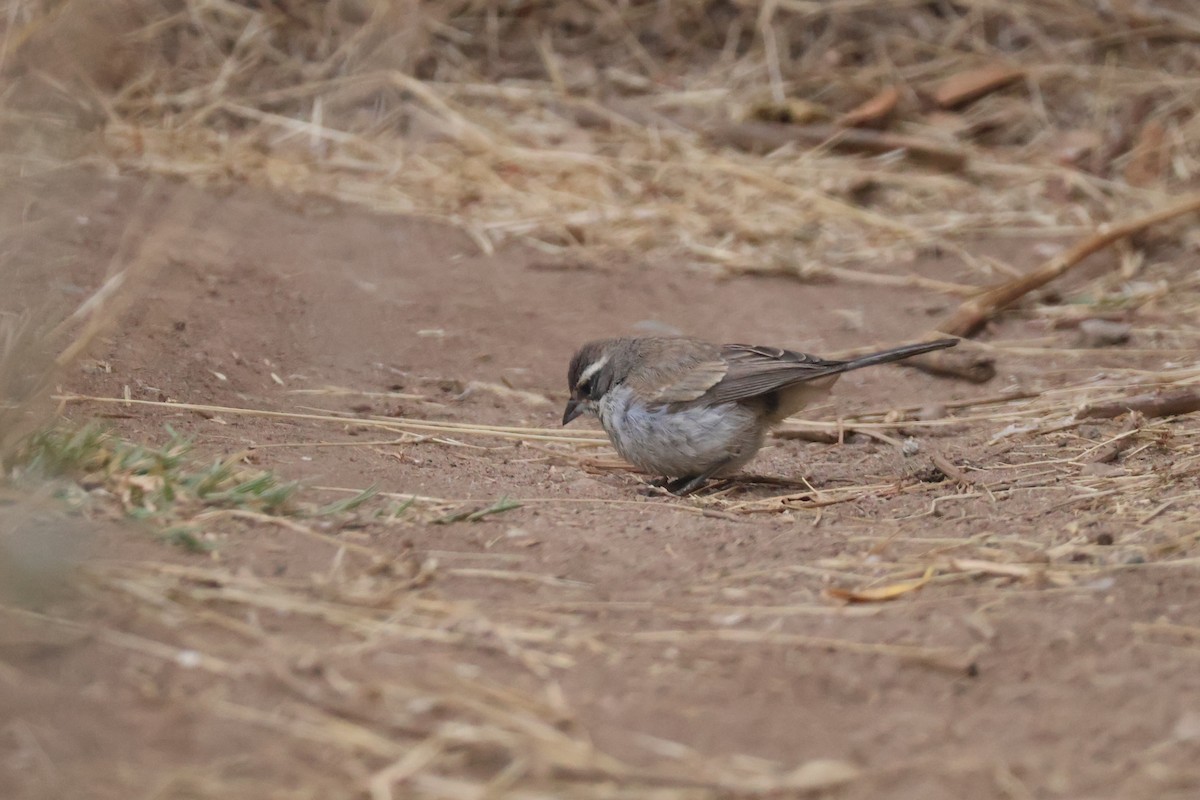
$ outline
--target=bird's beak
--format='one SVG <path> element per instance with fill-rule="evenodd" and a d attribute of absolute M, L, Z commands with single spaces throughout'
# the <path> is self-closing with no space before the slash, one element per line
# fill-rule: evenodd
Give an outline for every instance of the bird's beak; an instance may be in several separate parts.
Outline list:
<path fill-rule="evenodd" d="M 564 426 L 582 414 L 584 410 L 581 401 L 575 398 L 571 398 L 567 403 L 565 409 L 562 422 Z"/>

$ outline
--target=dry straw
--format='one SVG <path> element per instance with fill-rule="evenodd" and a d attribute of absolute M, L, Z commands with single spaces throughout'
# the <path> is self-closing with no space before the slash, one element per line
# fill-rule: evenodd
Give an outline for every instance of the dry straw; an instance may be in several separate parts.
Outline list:
<path fill-rule="evenodd" d="M 301 2 L 12 0 L 5 9 L 0 68 L 15 76 L 2 121 L 96 130 L 102 149 L 87 162 L 207 184 L 246 182 L 441 221 L 467 232 L 483 252 L 517 239 L 557 259 L 611 251 L 678 260 L 723 275 L 757 273 L 918 288 L 957 299 L 1027 272 L 1004 259 L 1008 244 L 1093 236 L 1100 224 L 1168 206 L 1170 195 L 1194 184 L 1200 150 L 1197 26 L 1189 15 L 1154 6 L 1062 0 L 1035 3 L 683 2 Z M 86 589 L 93 600 L 134 606 L 141 633 L 4 607 L 0 614 L 33 632 L 63 629 L 152 668 L 128 670 L 137 676 L 189 669 L 209 691 L 193 710 L 326 755 L 325 763 L 292 762 L 288 773 L 316 786 L 335 780 L 343 795 L 386 798 L 665 800 L 801 796 L 873 777 L 861 765 L 817 759 L 790 764 L 693 750 L 682 743 L 633 736 L 622 760 L 597 748 L 565 699 L 562 676 L 586 661 L 691 647 L 715 656 L 755 649 L 839 654 L 967 676 L 996 634 L 980 611 L 967 621 L 982 643 L 971 647 L 939 630 L 925 642 L 897 641 L 888 631 L 911 628 L 911 608 L 1040 592 L 1080 592 L 1118 572 L 1195 567 L 1196 431 L 1160 414 L 1196 391 L 1196 281 L 1170 263 L 1179 252 L 1158 239 L 1160 264 L 1122 252 L 1117 270 L 1088 282 L 1081 311 L 1147 309 L 1192 323 L 1157 325 L 1180 361 L 1170 366 L 1125 365 L 1097 376 L 1080 348 L 1054 350 L 1045 340 L 986 344 L 987 354 L 1034 353 L 1081 365 L 1076 380 L 948 403 L 941 419 L 890 407 L 847 419 L 799 421 L 788 430 L 837 442 L 860 432 L 885 443 L 965 431 L 977 461 L 920 455 L 925 472 L 890 481 L 862 476 L 846 485 L 722 487 L 699 500 L 518 498 L 523 504 L 654 504 L 736 526 L 775 513 L 816 529 L 834 516 L 861 552 L 698 578 L 685 599 L 652 603 L 595 600 L 586 583 L 518 569 L 500 554 L 443 550 L 415 556 L 297 520 L 237 509 L 213 510 L 199 522 L 306 540 L 327 551 L 328 568 L 307 578 L 265 577 L 218 563 L 95 562 Z M 29 359 L 65 364 L 109 325 L 188 216 L 166 212 L 131 231 L 104 285 L 44 349 L 31 316 L 0 316 L 3 436 L 53 382 L 49 365 L 26 382 Z M 399 443 L 455 447 L 475 458 L 477 441 L 600 470 L 613 468 L 599 435 L 401 418 L 354 418 L 353 424 L 379 432 L 374 448 Z M 923 518 L 1030 494 L 1068 523 L 1057 540 L 982 530 L 960 538 L 922 535 Z M 62 404 L 126 404 L 160 414 L 252 415 L 307 425 L 324 446 L 343 446 L 344 415 L 62 395 Z M 896 103 L 881 131 L 843 129 L 829 122 L 872 108 L 886 92 Z M 955 280 L 919 275 L 907 265 L 937 251 L 962 262 Z M 403 496 L 432 517 L 454 516 L 480 498 Z M 1117 547 L 1090 539 L 1079 525 L 1100 513 L 1128 533 Z M 208 771 L 185 788 L 197 796 L 228 797 L 235 778 Z M 1042 296 L 1020 312 L 1055 325 L 1072 319 Z M 796 589 L 803 601 L 757 602 L 755 592 L 778 581 Z M 467 600 L 477 586 L 520 585 L 518 599 Z M 798 622 L 836 617 L 844 636 L 810 636 Z M 1173 641 L 1192 632 L 1157 623 L 1136 633 Z M 1116 407 L 1120 422 L 1091 422 Z M 170 776 L 158 797 L 180 788 Z"/>
<path fill-rule="evenodd" d="M 959 3 L 954 25 L 919 3 L 891 4 L 888 10 L 857 2 L 735 4 L 713 17 L 703 3 L 530 3 L 513 6 L 460 1 L 390 3 L 342 0 L 326 3 L 128 2 L 124 13 L 101 18 L 84 3 L 14 3 L 6 44 L 9 59 L 25 59 L 43 68 L 26 77 L 39 89 L 69 87 L 78 74 L 56 75 L 51 62 L 87 24 L 117 26 L 121 50 L 101 48 L 91 69 L 113 86 L 87 82 L 82 100 L 102 116 L 106 153 L 121 167 L 208 183 L 235 180 L 334 197 L 385 212 L 417 214 L 461 227 L 488 253 L 506 239 L 518 238 L 552 254 L 579 248 L 673 254 L 720 271 L 781 273 L 809 279 L 897 281 L 960 294 L 963 286 L 910 274 L 902 267 L 919 250 L 938 247 L 961 258 L 983 279 L 1013 268 L 969 245 L 975 239 L 1082 234 L 1113 214 L 1162 204 L 1168 186 L 1189 181 L 1197 165 L 1195 57 L 1187 18 L 1164 10 L 1100 9 L 1081 0 L 1023 5 L 1016 15 L 981 0 Z M 890 127 L 907 138 L 864 157 L 846 158 L 838 148 L 871 130 L 781 126 L 810 136 L 771 143 L 765 156 L 729 144 L 727 132 L 764 114 L 817 120 L 835 117 L 887 87 L 900 99 Z M 1000 46 L 1020 51 L 1016 83 L 961 110 L 929 112 L 946 78 L 1007 59 Z M 1139 158 L 1138 127 L 1148 118 L 1160 126 L 1158 181 L 1134 185 L 1114 178 Z M 1102 132 L 1079 147 L 1100 166 L 1080 170 L 1051 139 L 1079 132 Z M 915 143 L 961 151 L 962 160 L 947 170 L 909 160 Z"/>

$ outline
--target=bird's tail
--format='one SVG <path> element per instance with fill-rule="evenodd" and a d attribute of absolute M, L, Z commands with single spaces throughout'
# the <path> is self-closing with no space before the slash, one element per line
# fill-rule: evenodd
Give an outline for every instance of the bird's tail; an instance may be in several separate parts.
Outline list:
<path fill-rule="evenodd" d="M 898 361 L 918 355 L 941 349 L 952 347 L 958 344 L 959 340 L 948 338 L 913 344 L 900 346 L 842 362 L 837 372 L 844 372 L 870 366 Z"/>

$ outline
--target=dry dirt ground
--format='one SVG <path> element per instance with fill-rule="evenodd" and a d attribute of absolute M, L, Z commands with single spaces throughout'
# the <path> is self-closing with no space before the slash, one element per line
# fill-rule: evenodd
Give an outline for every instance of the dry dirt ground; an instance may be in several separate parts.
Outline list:
<path fill-rule="evenodd" d="M 1121 419 L 1003 434 L 1014 419 L 971 401 L 1014 397 L 997 407 L 1016 414 L 1040 392 L 1194 357 L 1194 346 L 1162 317 L 1124 348 L 1078 349 L 1074 330 L 1048 331 L 1011 314 L 983 338 L 997 343 L 1035 339 L 1051 348 L 997 348 L 999 377 L 982 388 L 892 366 L 847 375 L 819 420 L 943 404 L 962 421 L 875 429 L 892 441 L 857 434 L 841 445 L 778 439 L 751 465 L 756 474 L 795 483 L 738 482 L 686 500 L 654 495 L 604 447 L 442 430 L 418 437 L 371 429 L 369 416 L 553 429 L 560 419 L 566 364 L 575 345 L 591 337 L 662 329 L 832 353 L 918 337 L 954 301 L 924 290 L 750 278 L 720 282 L 683 264 L 572 261 L 514 248 L 484 258 L 465 235 L 419 220 L 384 217 L 323 202 L 242 191 L 227 193 L 68 171 L 29 181 L 2 197 L 10 264 L 51 275 L 52 290 L 74 298 L 96 289 L 133 218 L 151 207 L 169 226 L 151 274 L 122 323 L 65 378 L 61 394 L 223 406 L 213 411 L 75 400 L 62 405 L 72 422 L 99 418 L 130 441 L 164 442 L 166 424 L 194 439 L 201 458 L 246 451 L 248 463 L 306 483 L 305 496 L 327 503 L 374 484 L 387 494 L 337 522 L 211 517 L 203 532 L 211 553 L 190 553 L 96 506 L 82 575 L 68 593 L 27 609 L 5 608 L 0 649 L 0 797 L 722 797 L 818 795 L 841 798 L 1189 798 L 1200 794 L 1200 698 L 1194 417 L 1151 421 L 1115 464 L 1088 465 L 1089 450 L 1122 432 Z M 931 254 L 913 270 L 943 280 L 968 280 L 955 259 Z M 1031 241 L 979 243 L 1024 266 L 1040 260 Z M 521 507 L 444 525 L 432 519 L 489 506 L 505 496 Z M 892 602 L 847 603 L 838 591 L 896 587 Z M 232 408 L 346 416 L 344 421 L 234 414 Z M 968 481 L 939 480 L 934 454 L 959 465 Z M 919 449 L 906 456 L 895 443 L 910 433 Z"/>

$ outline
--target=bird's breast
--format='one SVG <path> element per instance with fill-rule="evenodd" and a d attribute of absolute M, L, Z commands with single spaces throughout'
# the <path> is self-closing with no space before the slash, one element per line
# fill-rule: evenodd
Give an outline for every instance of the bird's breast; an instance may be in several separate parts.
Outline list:
<path fill-rule="evenodd" d="M 729 461 L 729 470 L 739 467 L 751 458 L 761 446 L 765 428 L 753 411 L 734 402 L 715 406 L 691 404 L 670 406 L 644 404 L 629 387 L 619 386 L 609 391 L 599 403 L 600 421 L 618 453 L 635 466 L 652 473 L 674 477 L 698 475 Z"/>

